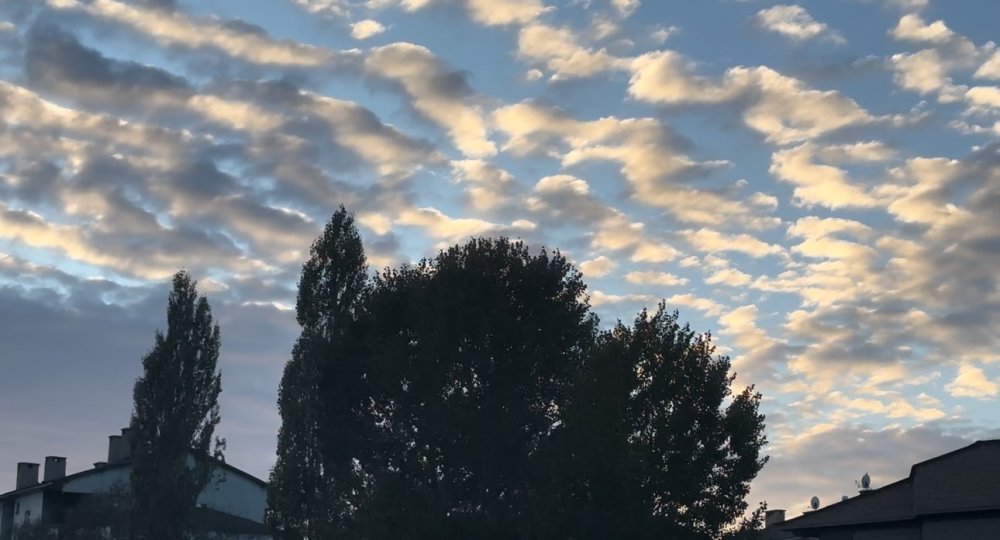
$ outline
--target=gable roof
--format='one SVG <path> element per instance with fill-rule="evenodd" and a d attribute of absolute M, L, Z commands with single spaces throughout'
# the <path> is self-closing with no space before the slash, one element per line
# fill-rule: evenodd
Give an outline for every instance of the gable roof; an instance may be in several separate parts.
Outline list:
<path fill-rule="evenodd" d="M 1000 509 L 1000 486 L 996 486 L 994 479 L 1000 475 L 1000 459 L 986 459 L 963 464 L 956 463 L 952 458 L 973 457 L 980 452 L 996 452 L 1000 457 L 1000 439 L 981 441 L 915 464 L 911 467 L 909 477 L 785 521 L 777 526 L 784 530 L 799 531 L 851 525 L 888 523 L 910 520 L 922 515 Z"/>
<path fill-rule="evenodd" d="M 90 475 L 104 472 L 109 470 L 131 466 L 132 462 L 129 457 L 121 461 L 92 468 L 51 480 L 42 482 L 0 494 L 0 500 L 15 496 L 20 496 L 38 490 L 43 490 L 62 486 L 65 482 Z M 226 471 L 242 477 L 256 484 L 265 490 L 268 483 L 222 460 L 211 458 L 217 466 Z"/>

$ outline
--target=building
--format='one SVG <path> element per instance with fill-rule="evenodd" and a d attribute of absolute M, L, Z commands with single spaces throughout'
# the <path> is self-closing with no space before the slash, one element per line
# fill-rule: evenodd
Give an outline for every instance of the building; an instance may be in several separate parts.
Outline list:
<path fill-rule="evenodd" d="M 783 512 L 769 513 L 765 538 L 775 539 L 864 540 L 975 540 L 1000 537 L 1000 440 L 986 440 L 911 466 L 909 477 L 879 488 L 861 491 L 859 495 L 804 514 L 783 522 Z"/>
<path fill-rule="evenodd" d="M 66 526 L 67 515 L 73 515 L 74 509 L 100 520 L 100 512 L 94 512 L 89 504 L 127 490 L 131 468 L 129 431 L 126 427 L 120 435 L 110 435 L 107 462 L 94 463 L 94 467 L 71 475 L 66 475 L 66 458 L 51 456 L 45 458 L 41 481 L 39 481 L 40 464 L 23 462 L 17 464 L 16 484 L 13 490 L 0 495 L 0 540 L 14 540 L 18 529 L 28 526 L 38 526 L 54 529 Z M 270 540 L 270 533 L 264 522 L 266 503 L 266 482 L 222 461 L 216 460 L 211 480 L 198 499 L 198 506 L 193 517 L 193 527 L 212 536 L 236 540 Z M 99 521 L 93 525 L 99 528 L 103 526 Z"/>

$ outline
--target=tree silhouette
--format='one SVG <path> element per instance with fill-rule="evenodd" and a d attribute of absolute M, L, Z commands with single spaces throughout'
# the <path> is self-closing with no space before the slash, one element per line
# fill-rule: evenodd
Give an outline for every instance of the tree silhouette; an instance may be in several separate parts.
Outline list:
<path fill-rule="evenodd" d="M 580 274 L 559 254 L 531 253 L 523 244 L 505 239 L 479 239 L 443 252 L 432 260 L 380 274 L 358 308 L 358 320 L 349 333 L 351 357 L 359 360 L 363 378 L 369 381 L 368 403 L 359 409 L 362 425 L 378 426 L 364 447 L 344 448 L 343 438 L 329 437 L 328 442 L 356 461 L 371 488 L 357 516 L 356 538 L 516 538 L 528 533 L 532 485 L 528 472 L 533 454 L 558 418 L 558 411 L 567 398 L 574 371 L 582 361 L 596 334 L 596 319 L 590 314 Z M 331 372 L 324 380 L 328 389 L 340 378 Z M 336 389 L 322 393 L 326 399 L 339 400 Z"/>
<path fill-rule="evenodd" d="M 302 268 L 296 309 L 298 322 L 302 329 L 283 374 L 279 391 L 279 407 L 282 423 L 278 437 L 277 460 L 271 472 L 268 494 L 267 520 L 279 538 L 289 540 L 328 538 L 336 530 L 345 513 L 344 490 L 334 491 L 332 486 L 343 479 L 344 464 L 327 463 L 318 440 L 323 414 L 318 385 L 322 364 L 335 361 L 333 347 L 346 322 L 352 318 L 354 306 L 367 281 L 367 269 L 361 240 L 351 215 L 342 205 L 333 215 L 321 235 L 312 245 L 309 259 Z M 332 410 L 333 420 L 327 424 L 332 431 L 342 431 L 344 416 Z"/>
<path fill-rule="evenodd" d="M 468 538 L 487 539 L 546 539 L 648 538 L 707 539 L 752 537 L 761 509 L 744 519 L 749 483 L 766 462 L 760 396 L 750 387 L 733 394 L 729 358 L 715 355 L 710 335 L 697 335 L 661 305 L 655 313 L 641 312 L 630 327 L 621 323 L 602 333 L 590 308 L 580 273 L 558 252 L 534 251 L 507 239 L 475 239 L 415 264 L 386 270 L 365 283 L 363 253 L 351 221 L 338 221 L 330 241 L 318 240 L 309 263 L 303 272 L 298 319 L 304 329 L 282 381 L 282 433 L 279 439 L 279 464 L 272 475 L 271 519 L 293 517 L 297 526 L 278 531 L 283 538 L 404 539 Z M 312 262 L 328 248 L 338 255 Z M 304 510 L 319 497 L 318 510 Z M 292 459 L 301 450 L 311 457 Z"/>
<path fill-rule="evenodd" d="M 221 331 L 214 323 L 207 298 L 198 295 L 195 282 L 186 271 L 175 274 L 168 302 L 166 334 L 156 331 L 154 348 L 142 358 L 143 373 L 134 385 L 134 409 L 131 420 L 133 465 L 131 473 L 132 513 L 131 523 L 133 536 L 143 540 L 176 540 L 189 536 L 189 521 L 199 495 L 209 481 L 213 464 L 211 458 L 221 458 L 225 443 L 213 435 L 220 418 L 218 400 L 221 389 L 221 376 L 217 370 Z"/>
<path fill-rule="evenodd" d="M 762 509 L 743 520 L 750 483 L 768 459 L 759 454 L 765 442 L 763 416 L 758 412 L 760 397 L 751 386 L 732 396 L 729 358 L 715 356 L 710 334 L 696 335 L 661 304 L 655 313 L 640 312 L 631 328 L 622 324 L 602 334 L 575 387 L 574 399 L 566 410 L 564 427 L 554 434 L 539 463 L 539 482 L 552 518 L 544 520 L 548 537 L 581 539 L 618 537 L 646 538 L 710 539 L 746 533 L 757 525 Z"/>

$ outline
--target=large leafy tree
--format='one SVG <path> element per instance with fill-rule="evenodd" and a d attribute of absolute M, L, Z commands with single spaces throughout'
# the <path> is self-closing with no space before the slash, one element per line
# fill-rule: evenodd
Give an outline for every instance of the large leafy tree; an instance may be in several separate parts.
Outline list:
<path fill-rule="evenodd" d="M 342 456 L 353 459 L 369 489 L 356 514 L 356 538 L 521 538 L 530 532 L 532 481 L 529 472 L 534 453 L 556 423 L 568 397 L 575 372 L 588 353 L 596 334 L 596 319 L 590 314 L 581 277 L 560 253 L 531 252 L 524 244 L 503 239 L 478 239 L 442 252 L 433 260 L 380 274 L 360 305 L 349 347 L 368 389 L 367 401 L 354 400 L 360 424 L 378 427 L 355 448 L 343 448 L 344 438 L 331 437 L 330 446 L 341 445 Z M 339 400 L 338 376 L 328 376 L 326 399 Z"/>
<path fill-rule="evenodd" d="M 760 395 L 750 386 L 733 395 L 729 358 L 715 355 L 710 335 L 696 335 L 661 304 L 655 313 L 641 312 L 631 327 L 620 324 L 603 334 L 578 379 L 573 400 L 565 412 L 565 426 L 553 436 L 539 461 L 540 486 L 551 511 L 542 523 L 545 536 L 552 538 L 597 539 L 613 537 L 642 538 L 711 539 L 747 533 L 759 522 L 761 508 L 744 519 L 750 483 L 768 459 L 760 454 L 765 442 L 763 416 L 759 412 Z"/>
<path fill-rule="evenodd" d="M 366 284 L 367 270 L 362 243 L 351 214 L 342 205 L 333 215 L 321 235 L 312 245 L 309 258 L 302 268 L 296 308 L 301 333 L 293 348 L 291 359 L 286 365 L 280 385 L 278 402 L 282 423 L 278 437 L 277 460 L 271 474 L 269 486 L 267 520 L 279 538 L 293 540 L 328 538 L 338 529 L 346 511 L 348 466 L 324 458 L 318 436 L 323 422 L 332 433 L 342 432 L 349 421 L 341 407 L 330 409 L 330 421 L 322 422 L 326 414 L 319 399 L 318 381 L 324 363 L 335 362 L 343 368 L 344 360 L 338 361 L 334 348 L 345 327 L 353 317 L 355 304 Z M 348 383 L 350 379 L 340 378 L 337 382 Z M 359 391 L 348 384 L 346 390 Z M 343 487 L 338 491 L 333 489 L 334 484 Z"/>
<path fill-rule="evenodd" d="M 190 536 L 189 521 L 199 495 L 210 480 L 214 458 L 221 458 L 225 442 L 213 436 L 220 417 L 218 399 L 221 392 L 221 376 L 217 369 L 220 344 L 220 329 L 213 321 L 210 305 L 205 297 L 198 295 L 195 282 L 186 271 L 175 274 L 168 301 L 166 333 L 157 331 L 153 348 L 142 358 L 143 373 L 133 386 L 134 409 L 131 420 L 133 465 L 131 475 L 133 537 L 145 540 L 176 540 Z"/>

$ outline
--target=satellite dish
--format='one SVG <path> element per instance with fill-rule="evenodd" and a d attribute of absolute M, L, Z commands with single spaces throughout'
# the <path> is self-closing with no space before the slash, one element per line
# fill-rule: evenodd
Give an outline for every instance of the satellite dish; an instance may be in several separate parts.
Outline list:
<path fill-rule="evenodd" d="M 871 488 L 870 487 L 871 483 L 871 479 L 868 473 L 866 472 L 863 476 L 861 480 L 861 482 L 862 488 L 866 490 Z"/>
<path fill-rule="evenodd" d="M 843 495 L 841 499 L 841 501 L 845 501 L 848 500 L 849 497 L 847 495 Z"/>
<path fill-rule="evenodd" d="M 820 500 L 817 496 L 813 496 L 810 501 L 810 507 L 814 510 L 818 509 L 820 504 Z"/>

